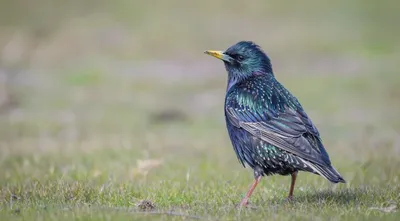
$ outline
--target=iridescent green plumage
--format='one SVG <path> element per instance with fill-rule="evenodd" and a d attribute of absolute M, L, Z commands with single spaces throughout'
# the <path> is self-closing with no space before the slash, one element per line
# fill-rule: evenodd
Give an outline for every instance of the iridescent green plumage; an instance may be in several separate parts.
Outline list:
<path fill-rule="evenodd" d="M 234 147 L 238 147 L 236 151 L 240 160 L 253 167 L 260 166 L 265 174 L 269 174 L 278 173 L 282 175 L 290 174 L 298 170 L 303 170 L 316 173 L 320 172 L 312 168 L 316 165 L 330 167 L 330 160 L 321 142 L 318 131 L 306 115 L 297 99 L 293 96 L 271 75 L 259 75 L 250 77 L 245 81 L 237 83 L 228 90 L 225 105 L 228 129 Z M 339 182 L 340 177 L 325 176 L 333 182 Z M 243 134 L 238 140 L 234 133 Z M 251 142 L 249 142 L 245 136 L 251 138 Z M 268 151 L 263 151 L 266 147 Z M 248 148 L 241 148 L 245 146 Z"/>
<path fill-rule="evenodd" d="M 258 46 L 251 42 L 240 42 L 223 52 L 208 53 L 223 60 L 228 74 L 228 84 L 225 102 L 225 114 L 228 132 L 239 161 L 244 165 L 246 164 L 253 168 L 257 183 L 253 187 L 257 184 L 260 176 L 265 175 L 278 174 L 285 175 L 292 174 L 292 180 L 291 195 L 293 191 L 294 182 L 298 171 L 306 171 L 318 174 L 335 183 L 344 181 L 340 174 L 333 168 L 328 155 L 323 145 L 318 131 L 305 112 L 297 99 L 275 79 L 270 60 Z"/>

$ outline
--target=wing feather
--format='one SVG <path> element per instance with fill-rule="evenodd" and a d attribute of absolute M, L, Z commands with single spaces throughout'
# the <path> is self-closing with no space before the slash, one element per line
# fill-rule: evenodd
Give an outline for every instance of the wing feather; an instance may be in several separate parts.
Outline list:
<path fill-rule="evenodd" d="M 263 140 L 279 148 L 311 162 L 323 166 L 331 164 L 328 155 L 323 146 L 317 129 L 313 124 L 296 99 L 282 87 L 275 91 L 270 91 L 274 96 L 269 95 L 269 97 L 275 97 L 275 100 L 280 102 L 279 105 L 272 103 L 272 107 L 280 106 L 280 110 L 268 108 L 259 108 L 265 104 L 256 103 L 250 99 L 246 99 L 247 106 L 242 105 L 235 99 L 227 99 L 231 104 L 226 105 L 226 116 L 230 123 L 237 128 L 241 128 L 258 138 Z"/>

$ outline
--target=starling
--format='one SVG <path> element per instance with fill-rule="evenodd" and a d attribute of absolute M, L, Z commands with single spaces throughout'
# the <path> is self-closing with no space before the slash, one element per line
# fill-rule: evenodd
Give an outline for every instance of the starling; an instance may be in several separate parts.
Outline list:
<path fill-rule="evenodd" d="M 249 41 L 242 41 L 223 51 L 205 51 L 205 53 L 222 60 L 228 73 L 228 80 L 224 107 L 227 130 L 233 146 L 239 161 L 244 167 L 249 166 L 254 170 L 254 182 L 239 205 L 246 206 L 253 191 L 259 182 L 262 176 L 275 174 L 286 175 L 291 175 L 291 182 L 288 199 L 291 200 L 298 171 L 305 171 L 320 175 L 334 183 L 346 182 L 332 165 L 329 157 L 322 143 L 319 132 L 305 112 L 298 100 L 281 84 L 275 78 L 269 58 L 258 45 Z"/>

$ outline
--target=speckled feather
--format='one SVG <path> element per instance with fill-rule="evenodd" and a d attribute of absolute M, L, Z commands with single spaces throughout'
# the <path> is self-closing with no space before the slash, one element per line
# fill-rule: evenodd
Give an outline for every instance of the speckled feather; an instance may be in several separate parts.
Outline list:
<path fill-rule="evenodd" d="M 241 42 L 228 49 L 225 53 L 234 58 L 241 54 L 243 59 L 236 62 L 224 62 L 228 73 L 228 85 L 225 103 L 225 113 L 228 132 L 239 160 L 243 165 L 247 164 L 256 171 L 262 171 L 262 175 L 280 174 L 285 175 L 301 170 L 318 174 L 335 183 L 345 181 L 332 166 L 328 154 L 324 148 L 318 131 L 305 112 L 297 99 L 283 86 L 275 79 L 269 59 L 258 46 L 251 42 Z"/>

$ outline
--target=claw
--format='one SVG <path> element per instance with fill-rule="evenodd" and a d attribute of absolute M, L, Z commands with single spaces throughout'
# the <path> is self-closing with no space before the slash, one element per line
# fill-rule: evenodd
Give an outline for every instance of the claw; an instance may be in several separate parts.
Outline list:
<path fill-rule="evenodd" d="M 293 196 L 288 196 L 286 199 L 287 202 L 290 203 L 294 203 L 294 201 Z"/>
<path fill-rule="evenodd" d="M 248 209 L 257 209 L 257 208 L 256 206 L 252 206 L 251 203 L 250 203 L 247 201 L 244 202 L 244 199 L 243 199 L 240 204 L 236 205 L 236 208 L 240 210 L 241 209 L 243 208 Z"/>

